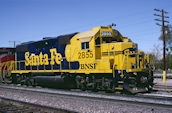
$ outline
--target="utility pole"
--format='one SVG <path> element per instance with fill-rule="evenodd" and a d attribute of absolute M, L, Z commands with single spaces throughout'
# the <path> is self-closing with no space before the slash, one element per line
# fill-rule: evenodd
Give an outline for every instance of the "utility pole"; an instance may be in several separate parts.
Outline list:
<path fill-rule="evenodd" d="M 156 23 L 157 25 L 162 27 L 162 31 L 163 45 L 163 83 L 167 82 L 166 81 L 166 57 L 165 59 L 166 51 L 166 46 L 165 31 L 165 27 L 168 27 L 164 25 L 166 24 L 164 23 L 169 23 L 169 21 L 166 21 L 164 18 L 170 18 L 168 16 L 164 16 L 164 14 L 168 14 L 169 13 L 163 10 L 164 9 L 158 10 L 160 9 L 155 9 L 153 10 L 161 13 L 161 15 L 155 14 L 153 15 L 156 16 L 160 17 L 163 19 L 159 20 L 161 19 L 155 19 L 155 21 L 159 21 L 163 23 L 162 24 Z"/>
<path fill-rule="evenodd" d="M 9 41 L 9 43 L 13 43 L 13 47 L 15 48 L 16 46 L 16 42 L 20 42 L 18 41 Z"/>

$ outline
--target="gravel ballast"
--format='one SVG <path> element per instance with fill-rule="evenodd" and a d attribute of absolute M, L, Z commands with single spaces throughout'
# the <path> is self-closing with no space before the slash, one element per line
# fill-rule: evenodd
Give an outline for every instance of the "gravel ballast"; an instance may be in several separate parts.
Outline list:
<path fill-rule="evenodd" d="M 0 88 L 0 96 L 3 97 L 9 98 L 32 103 L 44 105 L 62 109 L 79 112 L 86 112 L 105 113 L 109 112 L 114 113 L 112 112 L 119 113 L 143 113 L 166 113 L 170 113 L 172 112 L 172 108 L 168 107 L 162 107 L 151 105 L 144 105 L 140 104 L 132 103 L 117 101 L 103 100 L 91 98 L 85 98 L 72 96 L 68 96 L 53 94 L 43 93 L 27 91 L 23 91 L 14 89 L 8 89 Z"/>

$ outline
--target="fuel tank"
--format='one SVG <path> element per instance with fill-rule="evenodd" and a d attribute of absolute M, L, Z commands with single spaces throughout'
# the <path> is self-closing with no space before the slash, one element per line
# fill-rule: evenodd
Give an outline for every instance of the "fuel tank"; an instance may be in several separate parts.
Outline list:
<path fill-rule="evenodd" d="M 76 84 L 75 86 L 75 81 L 72 79 L 67 77 L 57 76 L 37 76 L 33 77 L 33 78 L 36 84 L 42 86 L 55 88 L 68 89 L 75 88 Z"/>

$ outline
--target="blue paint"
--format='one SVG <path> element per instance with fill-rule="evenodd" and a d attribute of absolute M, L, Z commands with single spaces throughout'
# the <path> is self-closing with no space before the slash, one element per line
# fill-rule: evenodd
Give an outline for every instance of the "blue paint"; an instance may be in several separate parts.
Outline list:
<path fill-rule="evenodd" d="M 65 50 L 66 46 L 70 41 L 70 40 L 73 36 L 77 34 L 78 33 L 72 33 L 74 34 L 60 36 L 52 38 L 50 38 L 38 41 L 25 43 L 22 44 L 17 46 L 16 48 L 17 56 L 17 61 L 20 61 L 25 60 L 25 52 L 34 53 L 35 55 L 39 55 L 41 51 L 42 53 L 43 54 L 48 54 L 48 58 L 52 58 L 51 57 L 50 49 L 55 48 L 56 48 L 57 52 L 61 54 L 64 59 L 65 56 Z M 65 59 L 62 60 L 61 69 L 65 70 L 69 68 L 69 62 Z M 60 69 L 60 65 L 58 64 L 53 65 L 53 67 L 49 64 L 50 65 L 46 65 L 45 68 L 47 70 L 51 70 L 51 67 L 54 70 L 58 70 Z M 71 67 L 70 69 L 79 69 L 79 62 L 77 61 L 73 62 L 70 62 Z M 37 66 L 32 66 L 32 70 L 37 70 L 37 67 L 40 70 L 44 70 L 44 66 L 42 65 Z M 21 70 L 25 70 L 25 64 L 24 62 L 20 64 L 20 68 Z M 31 70 L 31 68 L 30 66 L 26 66 L 26 70 Z M 63 37 L 64 39 L 65 37 L 68 42 L 63 41 Z M 17 68 L 19 71 L 19 64 L 17 64 Z M 50 59 L 49 62 L 50 64 Z"/>

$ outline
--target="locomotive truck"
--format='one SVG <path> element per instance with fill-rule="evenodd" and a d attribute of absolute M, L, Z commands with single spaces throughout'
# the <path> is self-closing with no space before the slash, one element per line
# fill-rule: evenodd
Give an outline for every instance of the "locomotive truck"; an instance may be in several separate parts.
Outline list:
<path fill-rule="evenodd" d="M 16 47 L 15 59 L 13 63 L 11 64 L 13 68 L 11 72 L 11 79 L 12 83 L 17 83 L 31 85 L 35 85 L 52 86 L 60 88 L 79 88 L 83 90 L 97 90 L 114 91 L 118 90 L 125 91 L 133 93 L 149 91 L 153 88 L 153 64 L 148 54 L 146 54 L 142 51 L 138 49 L 138 45 L 133 42 L 129 38 L 123 37 L 119 31 L 114 29 L 111 27 L 105 27 L 101 26 L 93 28 L 89 31 L 62 35 L 55 37 L 46 37 L 41 40 L 37 41 L 33 41 L 27 42 L 21 44 Z"/>

